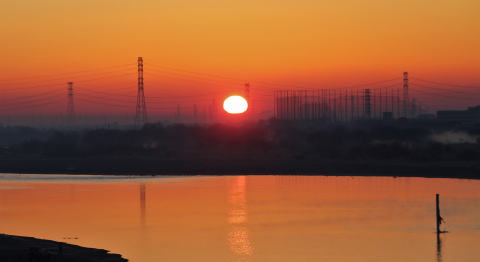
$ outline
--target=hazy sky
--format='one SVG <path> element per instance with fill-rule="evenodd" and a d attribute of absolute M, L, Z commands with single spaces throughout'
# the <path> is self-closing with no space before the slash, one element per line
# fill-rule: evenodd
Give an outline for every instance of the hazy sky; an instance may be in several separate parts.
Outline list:
<path fill-rule="evenodd" d="M 480 0 L 252 0 L 41 0 L 7 0 L 0 2 L 0 54 L 2 58 L 0 65 L 0 79 L 14 79 L 32 75 L 49 75 L 131 64 L 131 69 L 125 66 L 125 76 L 118 70 L 119 77 L 110 79 L 104 88 L 109 90 L 122 85 L 126 87 L 136 84 L 134 80 L 136 56 L 144 56 L 147 71 L 157 65 L 157 71 L 146 77 L 146 88 L 150 87 L 149 93 L 162 94 L 161 90 L 153 89 L 152 85 L 165 87 L 166 92 L 192 93 L 194 89 L 223 90 L 236 88 L 232 82 L 224 82 L 212 76 L 216 82 L 208 84 L 189 81 L 188 77 L 194 78 L 192 72 L 220 75 L 250 81 L 261 79 L 301 85 L 312 82 L 326 84 L 350 84 L 360 81 L 382 80 L 398 76 L 404 71 L 427 78 L 466 83 L 479 82 L 480 54 Z M 189 72 L 169 74 L 168 67 Z"/>

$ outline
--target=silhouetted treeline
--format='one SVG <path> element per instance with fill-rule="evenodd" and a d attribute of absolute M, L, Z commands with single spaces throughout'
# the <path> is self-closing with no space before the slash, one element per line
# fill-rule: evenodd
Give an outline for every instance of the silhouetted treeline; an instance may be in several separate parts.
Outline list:
<path fill-rule="evenodd" d="M 328 161 L 351 161 L 374 164 L 397 163 L 461 162 L 476 165 L 480 159 L 480 145 L 478 137 L 480 130 L 479 126 L 461 127 L 453 127 L 442 125 L 428 124 L 417 121 L 399 121 L 387 122 L 377 121 L 359 122 L 354 124 L 306 123 L 278 121 L 271 120 L 237 126 L 218 124 L 207 125 L 159 124 L 147 124 L 140 129 L 121 130 L 103 129 L 70 131 L 66 130 L 40 130 L 20 128 L 15 132 L 10 129 L 0 128 L 0 134 L 15 133 L 17 144 L 0 140 L 4 145 L 0 152 L 2 156 L 12 157 L 75 158 L 107 158 L 120 157 L 124 159 L 129 157 L 155 159 L 159 161 L 174 161 L 169 163 L 183 163 L 187 166 L 191 163 L 212 163 L 218 166 L 241 162 L 246 169 L 253 163 L 261 167 L 263 162 L 268 172 L 268 165 L 297 165 L 296 170 L 302 171 L 300 162 L 306 165 Z M 115 166 L 114 162 L 106 164 Z"/>

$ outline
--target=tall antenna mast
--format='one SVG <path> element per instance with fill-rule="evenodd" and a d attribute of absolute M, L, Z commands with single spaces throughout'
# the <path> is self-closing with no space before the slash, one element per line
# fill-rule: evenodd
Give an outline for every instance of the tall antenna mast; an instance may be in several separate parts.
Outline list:
<path fill-rule="evenodd" d="M 138 80 L 137 87 L 138 85 L 137 98 L 136 111 L 135 120 L 135 124 L 136 126 L 140 126 L 148 122 L 146 106 L 144 91 L 143 65 L 143 59 L 142 57 L 138 57 Z"/>

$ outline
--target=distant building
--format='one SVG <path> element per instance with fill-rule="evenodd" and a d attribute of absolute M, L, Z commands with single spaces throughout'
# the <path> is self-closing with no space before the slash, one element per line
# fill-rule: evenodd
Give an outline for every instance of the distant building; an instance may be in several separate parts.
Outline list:
<path fill-rule="evenodd" d="M 480 122 L 480 106 L 476 106 L 474 107 L 470 107 L 466 110 L 452 110 L 438 111 L 437 114 L 437 119 L 440 120 L 444 121 L 465 122 Z"/>

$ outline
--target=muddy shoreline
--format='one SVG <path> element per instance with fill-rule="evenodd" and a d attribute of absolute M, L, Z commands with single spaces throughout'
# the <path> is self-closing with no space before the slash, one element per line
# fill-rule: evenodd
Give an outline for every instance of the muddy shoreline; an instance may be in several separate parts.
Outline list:
<path fill-rule="evenodd" d="M 0 261 L 6 262 L 49 261 L 47 262 L 63 261 L 78 262 L 85 261 L 108 262 L 127 262 L 129 261 L 118 254 L 113 254 L 106 250 L 93 248 L 88 248 L 56 241 L 46 240 L 29 237 L 0 234 Z"/>

